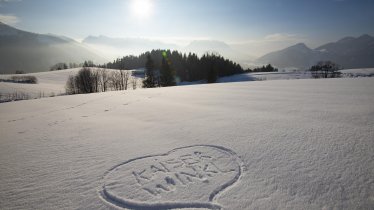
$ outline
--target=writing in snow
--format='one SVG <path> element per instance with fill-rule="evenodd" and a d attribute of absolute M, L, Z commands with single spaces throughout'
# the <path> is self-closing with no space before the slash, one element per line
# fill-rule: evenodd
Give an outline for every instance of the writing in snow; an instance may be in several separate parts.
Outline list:
<path fill-rule="evenodd" d="M 184 187 L 194 183 L 209 183 L 209 179 L 224 173 L 235 173 L 236 169 L 235 161 L 227 155 L 222 155 L 218 157 L 213 157 L 201 152 L 194 152 L 191 154 L 186 154 L 178 156 L 177 157 L 164 160 L 154 159 L 152 163 L 140 170 L 134 170 L 132 173 L 136 182 L 141 188 L 141 189 L 154 196 L 157 196 L 161 194 L 175 189 L 179 187 Z"/>

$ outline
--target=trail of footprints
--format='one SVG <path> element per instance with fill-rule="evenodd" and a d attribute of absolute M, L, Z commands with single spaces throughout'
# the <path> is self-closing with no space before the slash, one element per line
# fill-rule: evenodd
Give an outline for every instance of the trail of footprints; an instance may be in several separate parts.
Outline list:
<path fill-rule="evenodd" d="M 222 193 L 240 179 L 242 172 L 242 163 L 237 155 L 232 151 L 226 148 L 212 145 L 197 145 L 174 149 L 166 154 L 144 156 L 132 159 L 115 166 L 107 172 L 103 177 L 103 184 L 100 196 L 108 203 L 121 207 L 136 209 L 148 209 L 197 208 L 220 209 L 223 207 L 215 201 L 218 194 Z"/>

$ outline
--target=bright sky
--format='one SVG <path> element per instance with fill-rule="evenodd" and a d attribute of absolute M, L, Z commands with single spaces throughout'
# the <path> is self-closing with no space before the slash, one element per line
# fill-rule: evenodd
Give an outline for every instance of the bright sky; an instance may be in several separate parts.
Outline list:
<path fill-rule="evenodd" d="M 21 29 L 41 33 L 50 33 L 67 36 L 79 40 L 83 39 L 89 35 L 105 35 L 111 37 L 138 37 L 160 39 L 166 41 L 202 39 L 211 39 L 224 41 L 228 43 L 238 43 L 242 44 L 268 42 L 304 42 L 312 47 L 331 41 L 335 41 L 346 36 L 358 36 L 364 34 L 374 34 L 374 0 L 369 0 L 0 0 L 0 20 Z"/>

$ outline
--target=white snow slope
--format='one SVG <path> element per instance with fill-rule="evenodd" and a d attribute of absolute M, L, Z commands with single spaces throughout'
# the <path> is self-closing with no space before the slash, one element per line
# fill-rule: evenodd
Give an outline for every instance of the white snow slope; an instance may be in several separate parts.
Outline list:
<path fill-rule="evenodd" d="M 0 93 L 4 94 L 13 93 L 16 91 L 24 93 L 29 94 L 31 98 L 37 97 L 41 94 L 47 96 L 65 94 L 65 85 L 67 80 L 69 76 L 77 74 L 80 68 L 75 68 L 73 69 L 61 70 L 57 71 L 41 72 L 35 73 L 23 74 L 20 76 L 26 75 L 35 76 L 38 80 L 38 84 L 26 84 L 6 82 L 0 82 Z M 7 79 L 15 75 L 0 75 L 0 79 Z"/>
<path fill-rule="evenodd" d="M 65 96 L 0 104 L 0 209 L 104 209 L 123 208 L 146 209 L 185 208 L 228 209 L 374 209 L 374 78 L 348 78 L 346 79 L 294 80 L 226 83 L 137 90 L 125 92 L 110 92 L 97 94 Z"/>
<path fill-rule="evenodd" d="M 31 99 L 36 98 L 47 97 L 65 94 L 65 86 L 69 76 L 77 74 L 81 68 L 74 68 L 72 69 L 60 70 L 45 72 L 31 73 L 19 75 L 13 74 L 8 74 L 0 75 L 0 79 L 8 79 L 14 76 L 35 76 L 39 82 L 36 84 L 27 84 L 7 82 L 0 82 L 0 102 L 1 100 L 1 95 L 13 94 L 15 92 L 27 94 L 29 95 Z M 132 90 L 132 81 L 130 78 L 128 88 Z M 117 71 L 113 69 L 108 69 L 107 68 L 108 72 Z M 140 78 L 137 82 L 139 87 L 141 84 Z"/>

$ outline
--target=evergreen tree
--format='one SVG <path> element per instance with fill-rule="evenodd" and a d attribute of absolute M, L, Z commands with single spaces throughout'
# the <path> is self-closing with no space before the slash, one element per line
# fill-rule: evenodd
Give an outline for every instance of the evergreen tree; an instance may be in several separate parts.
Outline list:
<path fill-rule="evenodd" d="M 173 75 L 181 81 L 189 81 L 189 82 L 201 80 L 207 80 L 209 75 L 210 79 L 209 80 L 213 82 L 219 77 L 228 76 L 244 72 L 240 65 L 217 54 L 206 54 L 199 58 L 196 54 L 192 53 L 185 55 L 177 51 L 163 50 L 153 50 L 148 52 L 140 54 L 139 56 L 127 56 L 115 60 L 105 65 L 107 68 L 116 69 L 133 69 L 144 68 L 150 55 L 153 60 L 153 73 L 148 80 L 145 81 L 147 87 L 149 85 L 153 87 L 164 84 L 160 81 L 164 78 L 159 77 L 158 71 L 154 69 L 158 69 L 162 70 L 163 56 L 171 69 Z M 212 62 L 214 63 L 213 67 L 209 64 Z M 147 79 L 147 72 L 146 77 Z"/>
<path fill-rule="evenodd" d="M 147 60 L 145 66 L 145 79 L 143 82 L 143 87 L 146 88 L 152 88 L 157 86 L 157 80 L 155 72 L 155 67 L 154 62 L 151 57 L 151 54 L 148 54 L 147 56 Z"/>
<path fill-rule="evenodd" d="M 218 75 L 217 71 L 213 62 L 215 61 L 210 61 L 209 68 L 209 70 L 207 74 L 207 83 L 215 83 L 217 80 Z"/>
<path fill-rule="evenodd" d="M 161 72 L 161 86 L 174 86 L 176 85 L 175 78 L 175 71 L 171 67 L 169 63 L 169 61 L 166 56 L 167 56 L 165 51 L 163 54 L 163 55 L 161 67 L 160 74 Z"/>

